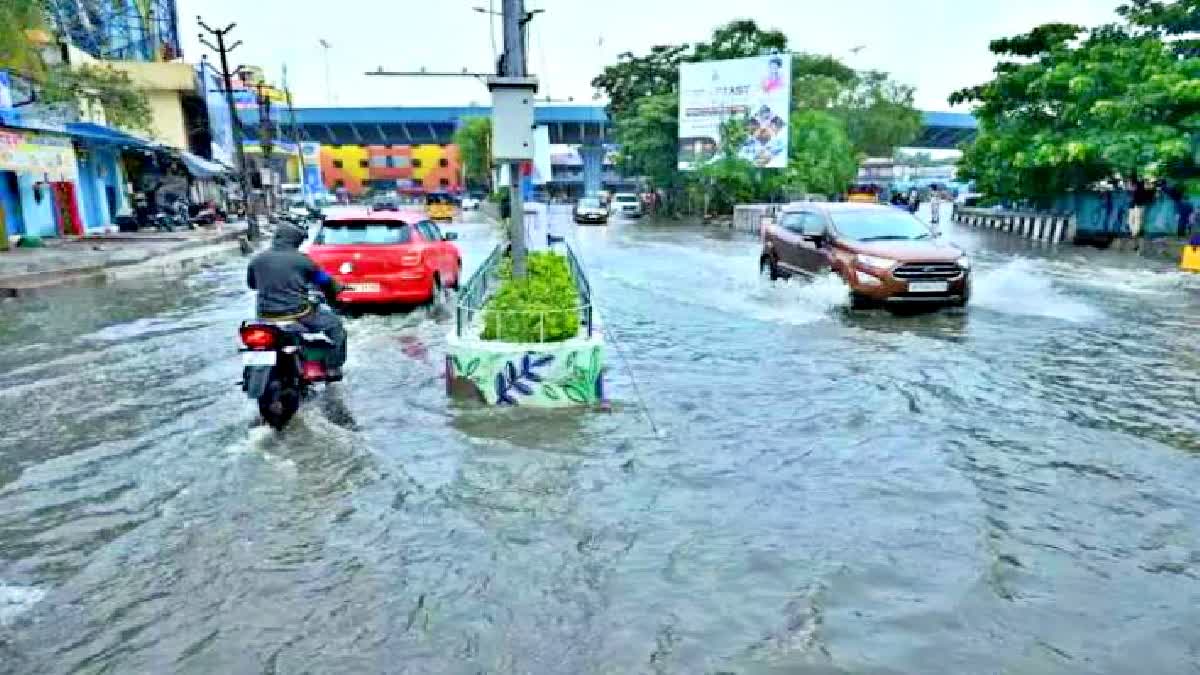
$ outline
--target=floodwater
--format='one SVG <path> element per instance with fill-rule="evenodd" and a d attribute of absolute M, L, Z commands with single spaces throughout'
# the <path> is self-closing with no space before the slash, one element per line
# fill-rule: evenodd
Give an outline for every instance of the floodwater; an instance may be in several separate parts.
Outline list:
<path fill-rule="evenodd" d="M 1200 423 L 1197 413 L 1199 280 L 1144 260 L 1067 247 L 1051 249 L 968 230 L 948 233 L 976 255 L 975 299 L 968 311 L 910 317 L 850 312 L 839 281 L 771 284 L 757 276 L 757 241 L 750 236 L 675 224 L 616 222 L 576 231 L 576 241 L 598 294 L 610 347 L 611 413 L 496 410 L 444 400 L 442 358 L 450 320 L 422 310 L 353 320 L 346 383 L 310 406 L 283 435 L 253 427 L 254 410 L 237 389 L 236 325 L 253 307 L 238 258 L 178 280 L 74 290 L 0 307 L 0 673 L 1182 673 L 1200 670 Z M 482 260 L 494 240 L 486 224 L 459 225 L 468 268 Z"/>

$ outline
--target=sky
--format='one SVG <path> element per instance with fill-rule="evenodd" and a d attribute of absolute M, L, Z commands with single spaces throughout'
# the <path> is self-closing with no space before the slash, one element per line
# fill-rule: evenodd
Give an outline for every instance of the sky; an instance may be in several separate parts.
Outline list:
<path fill-rule="evenodd" d="M 645 53 L 652 45 L 704 41 L 717 26 L 739 18 L 753 18 L 762 27 L 783 30 L 792 50 L 835 55 L 857 69 L 880 69 L 916 89 L 916 105 L 923 110 L 951 110 L 946 98 L 956 89 L 988 81 L 994 61 L 986 46 L 994 38 L 1016 34 L 1051 20 L 1092 25 L 1113 21 L 1119 0 L 762 0 L 746 3 L 727 0 L 526 0 L 526 9 L 545 9 L 530 24 L 528 67 L 540 80 L 539 96 L 558 102 L 592 103 L 594 94 L 589 81 L 622 52 Z M 213 27 L 238 23 L 231 36 L 244 42 L 231 56 L 231 66 L 253 63 L 277 79 L 286 63 L 297 106 L 376 106 L 488 104 L 489 95 L 483 83 L 473 78 L 406 78 L 365 76 L 365 70 L 495 71 L 490 15 L 472 8 L 500 8 L 501 0 L 351 0 L 341 3 L 324 0 L 177 0 L 185 60 L 196 61 L 209 50 L 198 42 L 197 14 Z M 496 50 L 502 43 L 497 16 L 494 31 Z"/>

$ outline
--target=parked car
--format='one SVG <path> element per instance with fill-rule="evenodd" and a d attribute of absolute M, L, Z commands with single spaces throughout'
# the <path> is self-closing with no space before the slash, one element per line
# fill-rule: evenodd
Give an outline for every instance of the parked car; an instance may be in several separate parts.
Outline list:
<path fill-rule="evenodd" d="M 438 302 L 443 290 L 458 288 L 462 267 L 461 253 L 453 242 L 458 238 L 455 232 L 442 232 L 423 212 L 411 211 L 384 212 L 373 211 L 342 213 L 328 217 L 320 227 L 307 251 L 308 255 L 323 269 L 346 287 L 338 297 L 339 304 L 354 305 L 378 303 L 417 303 Z"/>
<path fill-rule="evenodd" d="M 378 194 L 371 198 L 370 205 L 372 211 L 389 211 L 394 212 L 399 211 L 399 199 L 397 195 L 391 194 Z"/>
<path fill-rule="evenodd" d="M 480 209 L 480 199 L 470 195 L 462 197 L 461 204 L 462 211 L 468 211 Z"/>
<path fill-rule="evenodd" d="M 634 193 L 618 193 L 614 195 L 612 202 L 614 210 L 622 215 L 635 218 L 640 218 L 644 213 L 642 202 L 638 195 Z"/>
<path fill-rule="evenodd" d="M 795 275 L 814 276 L 833 270 L 850 286 L 852 307 L 859 309 L 878 306 L 894 308 L 904 305 L 965 306 L 970 298 L 970 260 L 960 248 L 939 241 L 926 224 L 909 214 L 889 206 L 876 204 L 799 202 L 785 206 L 777 221 L 763 226 L 760 268 L 773 279 Z"/>
<path fill-rule="evenodd" d="M 574 208 L 574 221 L 578 224 L 588 223 L 607 224 L 609 216 L 609 208 L 597 197 L 585 197 L 578 200 Z"/>

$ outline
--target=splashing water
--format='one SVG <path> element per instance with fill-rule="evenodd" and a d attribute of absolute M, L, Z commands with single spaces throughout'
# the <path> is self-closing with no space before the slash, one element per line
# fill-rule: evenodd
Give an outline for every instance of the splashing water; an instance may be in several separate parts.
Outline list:
<path fill-rule="evenodd" d="M 1017 258 L 998 267 L 981 271 L 976 274 L 973 284 L 971 305 L 976 308 L 982 308 L 1003 313 L 1059 319 L 1071 322 L 1082 322 L 1096 319 L 1102 315 L 1097 309 L 1057 290 L 1046 271 L 1037 263 L 1029 259 Z"/>
<path fill-rule="evenodd" d="M 35 587 L 8 586 L 0 583 L 0 626 L 8 625 L 19 615 L 28 610 L 45 597 L 45 591 Z"/>

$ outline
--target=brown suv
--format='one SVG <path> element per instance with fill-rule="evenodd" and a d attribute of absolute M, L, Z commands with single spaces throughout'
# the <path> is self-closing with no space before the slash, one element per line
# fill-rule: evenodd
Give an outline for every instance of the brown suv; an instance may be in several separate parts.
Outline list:
<path fill-rule="evenodd" d="M 970 261 L 960 248 L 940 242 L 928 226 L 907 212 L 891 206 L 878 204 L 798 202 L 785 206 L 775 222 L 765 221 L 762 231 L 763 247 L 759 265 L 773 280 L 792 275 L 814 276 L 832 270 L 844 279 L 851 291 L 852 306 L 857 309 L 879 306 L 895 307 L 905 304 L 965 307 L 970 295 Z"/>

